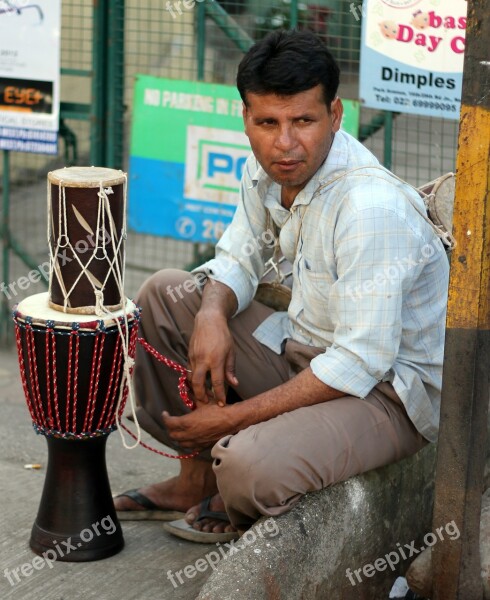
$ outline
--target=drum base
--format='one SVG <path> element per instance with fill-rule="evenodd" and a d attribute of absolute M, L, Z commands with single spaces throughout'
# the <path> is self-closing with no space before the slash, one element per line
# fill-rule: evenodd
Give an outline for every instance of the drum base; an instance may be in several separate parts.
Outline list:
<path fill-rule="evenodd" d="M 84 441 L 59 439 L 48 437 L 48 467 L 38 514 L 31 533 L 30 546 L 33 551 L 51 561 L 81 562 L 98 560 L 117 554 L 124 546 L 122 531 L 116 515 L 110 488 L 105 459 L 106 435 Z"/>

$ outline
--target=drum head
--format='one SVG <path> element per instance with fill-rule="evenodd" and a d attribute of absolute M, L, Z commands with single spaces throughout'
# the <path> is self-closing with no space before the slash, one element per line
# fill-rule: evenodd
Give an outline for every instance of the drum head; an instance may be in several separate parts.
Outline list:
<path fill-rule="evenodd" d="M 443 177 L 434 187 L 432 191 L 432 195 L 429 200 L 428 210 L 431 218 L 437 225 L 441 225 L 447 232 L 452 232 L 453 226 L 453 215 L 455 195 L 455 178 L 452 174 Z"/>
<path fill-rule="evenodd" d="M 16 309 L 18 316 L 21 320 L 26 317 L 31 317 L 34 323 L 44 325 L 48 321 L 54 321 L 55 327 L 61 327 L 65 326 L 71 329 L 72 323 L 76 322 L 80 324 L 83 330 L 83 323 L 92 323 L 95 321 L 102 321 L 107 328 L 114 324 L 117 319 L 125 315 L 132 315 L 137 309 L 136 305 L 129 299 L 126 300 L 126 305 L 125 310 L 118 310 L 102 317 L 94 314 L 75 314 L 70 320 L 67 314 L 54 309 L 49 306 L 48 300 L 49 292 L 45 292 L 29 296 L 18 304 Z"/>
<path fill-rule="evenodd" d="M 99 167 L 66 167 L 48 173 L 48 181 L 55 185 L 61 185 L 65 187 L 86 188 L 97 188 L 101 186 L 105 187 L 124 183 L 126 176 L 122 171 L 109 168 Z"/>

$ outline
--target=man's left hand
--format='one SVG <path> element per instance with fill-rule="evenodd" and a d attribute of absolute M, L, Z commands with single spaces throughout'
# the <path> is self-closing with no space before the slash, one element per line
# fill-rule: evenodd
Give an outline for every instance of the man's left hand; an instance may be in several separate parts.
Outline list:
<path fill-rule="evenodd" d="M 220 439 L 226 435 L 236 433 L 238 430 L 233 418 L 236 411 L 233 410 L 233 406 L 220 407 L 215 404 L 205 404 L 199 403 L 198 407 L 192 412 L 186 415 L 180 416 L 171 416 L 166 412 L 162 413 L 163 421 L 168 430 L 170 437 L 182 447 L 200 450 L 212 446 Z"/>

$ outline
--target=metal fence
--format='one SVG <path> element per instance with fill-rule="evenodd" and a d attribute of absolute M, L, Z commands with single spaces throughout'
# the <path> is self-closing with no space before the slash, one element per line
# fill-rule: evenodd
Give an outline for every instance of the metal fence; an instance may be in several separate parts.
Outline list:
<path fill-rule="evenodd" d="M 350 0 L 315 0 L 311 3 L 294 0 L 206 0 L 108 0 L 96 3 L 72 0 L 62 0 L 61 68 L 61 137 L 59 156 L 49 157 L 13 153 L 3 158 L 3 193 L 4 283 L 14 282 L 28 270 L 26 263 L 32 266 L 43 263 L 47 259 L 45 197 L 46 171 L 68 164 L 96 164 L 127 168 L 130 139 L 134 77 L 139 73 L 171 78 L 233 84 L 238 63 L 249 45 L 272 29 L 294 27 L 309 28 L 323 37 L 342 67 L 340 97 L 358 99 L 358 86 L 361 13 Z M 454 170 L 458 122 L 376 111 L 361 108 L 360 139 L 388 166 L 401 177 L 417 185 L 444 172 Z M 199 260 L 205 248 L 191 243 L 129 232 L 127 244 L 127 293 L 132 296 L 150 272 L 169 266 L 183 267 Z M 26 296 L 44 288 L 38 283 L 1 299 L 9 306 Z M 165 131 L 154 131 L 162 144 L 172 144 Z M 12 252 L 12 242 L 19 245 L 16 252 Z"/>

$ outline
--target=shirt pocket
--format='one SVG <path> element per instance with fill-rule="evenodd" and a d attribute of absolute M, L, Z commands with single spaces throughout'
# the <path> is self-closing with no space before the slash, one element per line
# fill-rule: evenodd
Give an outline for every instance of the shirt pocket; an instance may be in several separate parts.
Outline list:
<path fill-rule="evenodd" d="M 305 320 L 312 324 L 315 329 L 328 330 L 332 330 L 332 323 L 328 314 L 328 306 L 333 278 L 326 269 L 318 270 L 318 266 L 304 257 L 300 264 L 299 277 L 299 281 L 301 286 Z"/>

